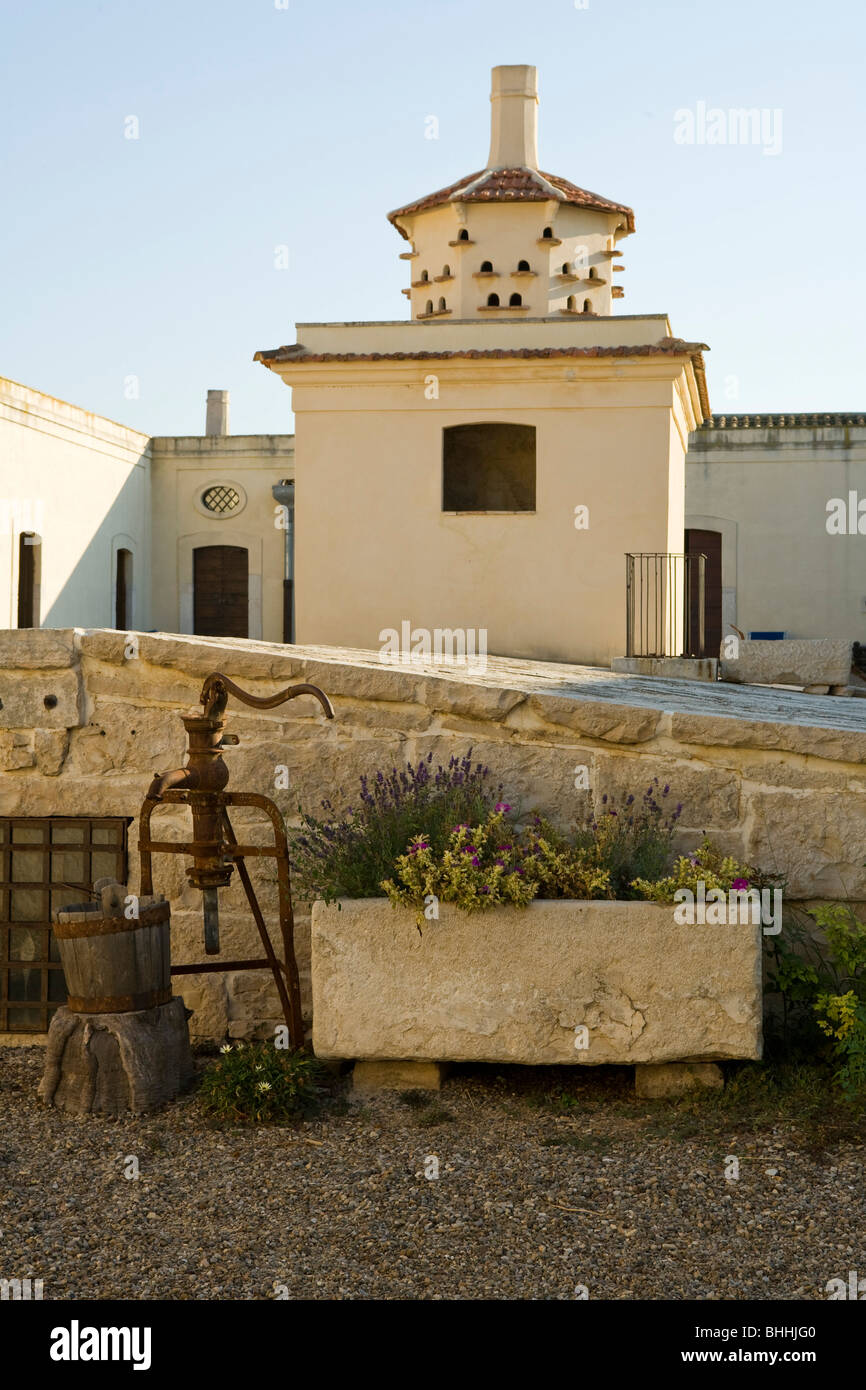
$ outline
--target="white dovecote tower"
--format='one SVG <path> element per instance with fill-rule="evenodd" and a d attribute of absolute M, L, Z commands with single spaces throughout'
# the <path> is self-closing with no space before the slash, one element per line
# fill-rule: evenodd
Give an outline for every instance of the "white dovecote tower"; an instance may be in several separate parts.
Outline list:
<path fill-rule="evenodd" d="M 409 297 L 413 320 L 529 318 L 609 316 L 613 299 L 624 295 L 615 278 L 623 268 L 617 243 L 634 230 L 633 210 L 537 168 L 537 74 L 534 65 L 505 65 L 492 68 L 490 150 L 486 168 L 390 213 L 388 217 L 412 248 L 401 253 L 410 268 L 410 286 L 402 292 Z"/>

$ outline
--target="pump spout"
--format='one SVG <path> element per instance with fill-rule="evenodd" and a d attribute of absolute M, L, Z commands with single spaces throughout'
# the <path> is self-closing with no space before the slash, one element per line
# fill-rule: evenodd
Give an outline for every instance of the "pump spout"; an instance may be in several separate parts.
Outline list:
<path fill-rule="evenodd" d="M 147 793 L 147 798 L 157 801 L 161 800 L 163 793 L 168 790 L 181 788 L 194 790 L 199 785 L 199 775 L 197 770 L 191 767 L 187 767 L 174 770 L 164 774 L 155 774 Z"/>

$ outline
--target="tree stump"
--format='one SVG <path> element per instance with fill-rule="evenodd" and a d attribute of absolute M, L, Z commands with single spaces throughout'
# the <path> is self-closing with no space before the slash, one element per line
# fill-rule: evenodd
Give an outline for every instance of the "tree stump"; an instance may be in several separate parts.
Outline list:
<path fill-rule="evenodd" d="M 190 1048 L 186 1010 L 182 998 L 176 996 L 167 1003 L 146 1010 L 117 1013 L 76 1013 L 64 1006 L 56 1011 L 49 1029 L 45 1070 L 38 1092 L 45 1103 L 74 1114 L 118 1115 L 131 1111 L 138 1114 L 155 1108 L 172 1099 L 190 1083 L 195 1071 Z"/>
<path fill-rule="evenodd" d="M 38 1092 L 44 1101 L 71 1113 L 113 1115 L 151 1110 L 176 1096 L 194 1076 L 185 1007 L 181 997 L 172 997 L 170 966 L 170 910 L 164 898 L 129 896 L 124 886 L 103 878 L 94 885 L 95 901 L 65 907 L 56 914 L 55 929 L 68 990 L 67 1005 L 57 1010 L 49 1028 L 45 1072 Z"/>

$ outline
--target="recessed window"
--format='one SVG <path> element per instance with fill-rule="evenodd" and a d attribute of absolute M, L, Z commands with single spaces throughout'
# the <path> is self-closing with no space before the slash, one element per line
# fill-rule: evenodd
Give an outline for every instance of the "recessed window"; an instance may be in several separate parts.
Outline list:
<path fill-rule="evenodd" d="M 115 628 L 119 630 L 127 630 L 132 624 L 133 553 L 128 549 L 122 548 L 116 551 L 115 596 Z"/>
<path fill-rule="evenodd" d="M 446 277 L 451 275 L 450 265 L 444 264 L 442 271 L 442 276 Z"/>
<path fill-rule="evenodd" d="M 421 271 L 420 280 L 425 283 L 429 282 L 429 274 L 426 269 Z"/>
<path fill-rule="evenodd" d="M 446 301 L 444 297 L 440 297 L 438 304 L 438 311 L 442 312 L 446 311 Z"/>
<path fill-rule="evenodd" d="M 520 260 L 517 268 L 518 272 L 530 272 L 530 267 L 528 261 L 524 260 Z"/>
<path fill-rule="evenodd" d="M 576 312 L 576 305 L 575 296 L 571 295 L 567 299 L 567 307 L 568 311 L 572 312 Z"/>
<path fill-rule="evenodd" d="M 95 881 L 106 877 L 125 884 L 127 877 L 127 819 L 82 819 L 57 817 L 52 819 L 0 818 L 0 1032 L 45 1032 L 56 1009 L 66 1001 L 67 991 L 57 944 L 51 925 L 54 912 L 87 899 Z"/>
<path fill-rule="evenodd" d="M 481 273 L 491 273 L 493 270 L 493 264 L 488 260 L 484 260 L 481 265 Z"/>
<path fill-rule="evenodd" d="M 426 301 L 425 314 L 430 315 L 433 313 L 433 301 L 431 300 Z"/>
<path fill-rule="evenodd" d="M 568 262 L 562 264 L 562 274 L 567 276 L 571 273 L 570 268 Z"/>
<path fill-rule="evenodd" d="M 534 426 L 501 422 L 487 422 L 447 427 L 443 430 L 443 510 L 447 512 L 466 511 L 485 511 L 514 512 L 535 510 L 536 474 L 536 431 Z"/>
<path fill-rule="evenodd" d="M 40 626 L 41 595 L 41 572 L 42 538 L 34 532 L 20 532 L 18 552 L 18 583 L 17 624 L 18 628 L 31 628 Z"/>
<path fill-rule="evenodd" d="M 545 239 L 553 239 L 553 230 L 551 226 L 548 226 L 543 229 L 542 237 Z"/>
<path fill-rule="evenodd" d="M 464 228 L 458 232 L 458 241 L 468 241 L 469 237 L 468 230 Z"/>
<path fill-rule="evenodd" d="M 210 487 L 203 492 L 201 497 L 202 505 L 207 511 L 217 515 L 227 515 L 237 510 L 241 503 L 241 497 L 237 490 L 227 484 L 219 484 Z"/>
<path fill-rule="evenodd" d="M 588 278 L 591 279 L 597 279 L 597 272 L 595 267 L 589 267 Z"/>
<path fill-rule="evenodd" d="M 499 307 L 500 303 L 499 296 L 495 293 L 488 294 L 487 303 L 487 307 Z"/>
<path fill-rule="evenodd" d="M 585 299 L 583 306 L 583 312 L 587 314 L 591 314 L 593 312 L 592 308 L 592 304 L 589 299 Z"/>
<path fill-rule="evenodd" d="M 522 307 L 522 296 L 518 293 L 512 293 L 509 300 L 509 307 Z"/>

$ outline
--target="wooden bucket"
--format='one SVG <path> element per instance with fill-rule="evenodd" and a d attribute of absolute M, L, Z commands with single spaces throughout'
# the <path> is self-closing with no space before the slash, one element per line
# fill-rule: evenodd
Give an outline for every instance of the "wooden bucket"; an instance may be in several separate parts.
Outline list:
<path fill-rule="evenodd" d="M 119 1013 L 144 1010 L 168 1003 L 172 996 L 170 969 L 170 904 L 164 900 L 145 897 L 140 900 L 138 917 L 129 919 L 116 910 L 106 915 L 102 904 L 94 903 L 68 906 L 56 913 L 53 928 L 58 943 L 68 990 L 67 1008 L 77 1013 Z"/>

